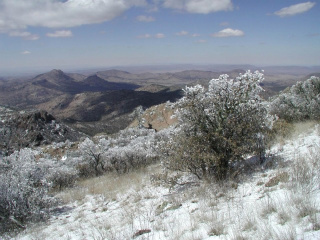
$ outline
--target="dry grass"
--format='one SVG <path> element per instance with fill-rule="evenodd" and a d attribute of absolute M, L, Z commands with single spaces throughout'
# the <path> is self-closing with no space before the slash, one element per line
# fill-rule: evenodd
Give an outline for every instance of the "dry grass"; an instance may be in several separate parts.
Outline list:
<path fill-rule="evenodd" d="M 293 128 L 293 137 L 299 135 L 299 134 L 303 134 L 307 133 L 311 130 L 313 130 L 316 125 L 320 123 L 316 121 L 303 121 L 305 122 L 300 122 L 294 123 Z"/>
<path fill-rule="evenodd" d="M 320 123 L 316 121 L 308 121 L 293 123 L 289 123 L 284 120 L 280 119 L 275 122 L 275 123 L 269 137 L 271 141 L 270 142 L 270 147 L 274 144 L 280 144 L 278 145 L 283 146 L 285 145 L 287 140 L 293 139 L 299 136 L 300 134 L 307 133 L 316 126 L 316 125 Z"/>
<path fill-rule="evenodd" d="M 98 215 L 99 211 L 111 213 L 112 218 L 103 218 L 93 221 L 91 225 L 87 225 L 82 230 L 83 239 L 132 239 L 134 235 L 138 239 L 205 239 L 205 238 L 238 240 L 247 239 L 262 239 L 287 240 L 304 239 L 303 232 L 320 230 L 320 207 L 315 197 L 320 188 L 320 149 L 310 148 L 308 154 L 302 154 L 297 151 L 296 155 L 280 168 L 266 169 L 265 173 L 259 172 L 253 174 L 251 179 L 247 178 L 233 187 L 233 183 L 219 183 L 200 181 L 193 185 L 188 185 L 184 188 L 177 187 L 180 180 L 187 180 L 181 176 L 176 179 L 176 186 L 172 186 L 164 181 L 159 165 L 151 166 L 143 170 L 137 170 L 123 175 L 111 174 L 78 182 L 76 189 L 65 190 L 60 196 L 67 202 L 78 200 L 86 201 L 85 196 L 89 194 L 104 196 L 102 201 L 113 201 L 118 205 L 117 209 L 111 209 L 112 202 L 103 210 L 102 204 L 94 215 Z M 86 220 L 88 210 L 84 209 L 75 216 L 75 221 L 80 222 L 82 218 Z M 309 131 L 311 122 L 304 125 L 297 124 L 298 132 Z M 173 189 L 169 194 L 164 193 L 160 196 L 153 193 L 158 189 Z M 40 232 L 33 235 L 39 239 L 46 234 Z M 112 211 L 117 211 L 117 215 L 112 215 Z M 149 178 L 153 173 L 152 182 Z M 114 226 L 113 221 L 119 225 Z"/>
<path fill-rule="evenodd" d="M 209 229 L 210 227 L 208 234 L 210 236 L 219 236 L 223 234 L 224 234 L 226 228 L 224 219 L 222 218 L 224 217 L 220 217 L 213 213 L 211 221 L 209 224 Z"/>
<path fill-rule="evenodd" d="M 102 176 L 81 180 L 77 182 L 75 188 L 67 189 L 57 195 L 64 203 L 83 200 L 87 195 L 102 195 L 108 199 L 112 200 L 116 200 L 118 195 L 120 195 L 126 192 L 130 189 L 139 191 L 143 186 L 143 180 L 146 178 L 144 170 L 137 170 L 124 174 L 110 173 Z"/>
<path fill-rule="evenodd" d="M 269 180 L 265 185 L 267 187 L 272 187 L 277 185 L 281 182 L 288 182 L 289 178 L 289 174 L 286 172 L 280 172 L 275 176 L 270 179 Z"/>

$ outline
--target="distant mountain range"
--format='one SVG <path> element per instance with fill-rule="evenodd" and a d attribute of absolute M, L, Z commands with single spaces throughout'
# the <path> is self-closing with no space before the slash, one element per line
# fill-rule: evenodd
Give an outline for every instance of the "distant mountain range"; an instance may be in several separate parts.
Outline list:
<path fill-rule="evenodd" d="M 77 80 L 72 77 L 72 75 L 68 75 L 60 70 L 53 70 L 47 73 L 39 75 L 31 80 L 32 85 L 38 85 L 48 89 L 56 90 L 62 92 L 74 94 L 84 92 L 109 91 L 114 90 L 131 89 L 135 89 L 140 86 L 134 84 L 128 83 L 113 83 L 101 78 L 96 75 L 89 76 L 83 79 L 78 78 Z"/>
<path fill-rule="evenodd" d="M 14 79 L 0 78 L 0 104 L 20 109 L 39 109 L 47 111 L 59 119 L 78 129 L 88 134 L 95 134 L 101 132 L 113 133 L 128 126 L 133 119 L 132 113 L 136 107 L 141 106 L 146 108 L 163 103 L 167 101 L 174 101 L 182 96 L 182 88 L 186 85 L 200 84 L 207 86 L 209 81 L 214 78 L 218 78 L 223 72 L 233 78 L 246 71 L 238 68 L 231 71 L 218 72 L 195 70 L 186 70 L 178 72 L 172 72 L 156 73 L 152 72 L 138 73 L 131 73 L 127 71 L 112 69 L 104 71 L 99 71 L 89 76 L 77 73 L 65 73 L 60 70 L 55 70 L 29 78 Z M 305 68 L 293 69 L 295 68 L 273 68 L 274 74 L 265 75 L 266 79 L 263 84 L 266 90 L 265 95 L 267 97 L 274 94 L 288 86 L 293 85 L 296 81 L 304 79 L 311 75 L 296 75 L 296 72 L 307 72 Z M 288 71 L 283 75 L 281 71 Z M 311 74 L 312 75 L 319 75 L 319 73 Z"/>
<path fill-rule="evenodd" d="M 180 88 L 176 89 L 160 85 L 152 87 L 152 91 L 149 91 L 147 86 L 142 87 L 133 81 L 139 77 L 126 72 L 114 70 L 98 73 L 90 76 L 86 76 L 79 74 L 67 74 L 60 70 L 53 70 L 24 81 L 2 81 L 0 85 L 0 104 L 5 105 L 19 109 L 41 109 L 49 112 L 59 119 L 84 132 L 91 134 L 95 134 L 101 131 L 111 133 L 116 132 L 124 128 L 130 124 L 134 117 L 129 117 L 135 108 L 139 106 L 146 108 L 168 101 L 174 101 L 182 96 Z M 117 82 L 108 80 L 115 78 L 121 79 Z"/>
<path fill-rule="evenodd" d="M 207 71 L 222 73 L 230 72 L 235 69 L 252 70 L 250 71 L 260 70 L 264 69 L 266 74 L 282 74 L 305 75 L 310 74 L 314 72 L 320 72 L 320 66 L 274 66 L 272 65 L 258 66 L 247 64 L 168 64 L 164 65 L 153 65 L 131 66 L 116 66 L 108 68 L 100 68 L 81 70 L 75 72 L 81 72 L 86 75 L 95 73 L 101 71 L 110 70 L 115 69 L 132 73 L 136 74 L 149 72 L 150 73 L 174 73 L 188 70 Z"/>

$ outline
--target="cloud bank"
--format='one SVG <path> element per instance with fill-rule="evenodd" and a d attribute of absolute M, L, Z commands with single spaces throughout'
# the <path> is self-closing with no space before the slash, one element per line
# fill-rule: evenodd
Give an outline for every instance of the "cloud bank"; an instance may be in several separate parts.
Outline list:
<path fill-rule="evenodd" d="M 244 32 L 240 30 L 236 29 L 227 28 L 225 29 L 224 29 L 216 33 L 212 34 L 212 37 L 220 37 L 218 38 L 225 37 L 237 37 L 244 36 Z"/>
<path fill-rule="evenodd" d="M 22 55 L 26 55 L 31 54 L 31 52 L 26 50 L 26 51 L 21 52 Z"/>
<path fill-rule="evenodd" d="M 162 33 L 158 33 L 155 35 L 155 39 L 156 38 L 160 39 L 165 37 L 166 36 Z"/>
<path fill-rule="evenodd" d="M 165 34 L 161 33 L 158 33 L 154 35 L 148 34 L 146 34 L 138 36 L 138 38 L 142 38 L 146 39 L 151 38 L 156 38 L 158 39 L 165 38 Z"/>
<path fill-rule="evenodd" d="M 39 38 L 39 36 L 35 34 L 29 33 L 31 32 L 21 31 L 13 31 L 9 33 L 9 36 L 16 37 L 20 37 L 27 40 L 38 40 Z"/>
<path fill-rule="evenodd" d="M 229 11 L 233 9 L 233 5 L 231 1 L 232 0 L 164 0 L 163 6 L 167 8 L 170 8 L 185 11 L 191 13 L 204 14 L 208 14 L 213 12 L 224 11 Z"/>
<path fill-rule="evenodd" d="M 304 3 L 303 3 L 292 5 L 288 7 L 283 8 L 278 11 L 277 10 L 274 14 L 279 16 L 281 17 L 285 17 L 292 16 L 303 13 L 308 11 L 315 6 L 316 3 L 314 2 L 306 2 Z"/>
<path fill-rule="evenodd" d="M 145 0 L 69 0 L 65 1 L 55 0 L 0 0 L 0 32 L 7 32 L 21 30 L 31 26 L 34 27 L 38 26 L 52 28 L 63 28 L 81 26 L 81 25 L 99 23 L 111 20 L 120 15 L 125 11 L 134 6 L 142 6 L 147 4 Z"/>
<path fill-rule="evenodd" d="M 182 31 L 176 33 L 177 36 L 185 36 L 189 34 L 187 31 L 182 30 Z"/>
<path fill-rule="evenodd" d="M 57 38 L 61 37 L 65 38 L 66 37 L 72 37 L 73 35 L 71 31 L 67 30 L 59 30 L 61 31 L 56 31 L 53 33 L 47 33 L 46 36 L 51 37 Z"/>

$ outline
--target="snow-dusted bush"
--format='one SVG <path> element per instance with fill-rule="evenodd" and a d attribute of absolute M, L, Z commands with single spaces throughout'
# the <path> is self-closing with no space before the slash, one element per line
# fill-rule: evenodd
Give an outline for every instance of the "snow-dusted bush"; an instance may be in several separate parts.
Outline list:
<path fill-rule="evenodd" d="M 78 176 L 77 172 L 72 165 L 67 165 L 66 162 L 52 158 L 51 156 L 29 148 L 25 148 L 15 152 L 9 156 L 1 159 L 0 182 L 0 225 L 4 230 L 10 225 L 18 225 L 22 226 L 26 221 L 37 221 L 46 218 L 49 212 L 49 208 L 55 204 L 57 200 L 50 196 L 49 191 L 53 188 L 57 187 L 59 188 L 72 185 Z"/>
<path fill-rule="evenodd" d="M 262 155 L 264 151 L 265 132 L 272 126 L 272 119 L 268 114 L 266 105 L 258 94 L 263 90 L 260 85 L 264 75 L 258 72 L 252 73 L 248 71 L 244 74 L 240 74 L 236 79 L 229 79 L 227 75 L 222 75 L 217 79 L 211 80 L 207 90 L 203 87 L 199 85 L 192 87 L 186 87 L 184 91 L 185 96 L 176 103 L 181 130 L 179 134 L 175 134 L 166 144 L 167 148 L 168 163 L 171 168 L 185 171 L 189 171 L 200 177 L 213 173 L 219 179 L 225 179 L 232 163 L 233 162 L 242 160 L 245 154 L 252 153 L 258 153 Z"/>
<path fill-rule="evenodd" d="M 129 138 L 131 143 L 122 146 L 118 144 L 114 146 L 114 149 L 123 154 L 124 154 L 129 168 L 135 168 L 145 166 L 150 163 L 158 159 L 158 155 L 156 151 L 156 146 L 158 134 L 154 130 L 150 129 L 146 129 L 142 128 L 143 129 L 134 128 L 136 129 L 128 129 L 120 132 L 120 136 L 124 138 Z"/>
<path fill-rule="evenodd" d="M 80 171 L 80 175 L 85 176 L 91 175 L 94 174 L 97 176 L 101 174 L 105 171 L 104 167 L 104 163 L 101 157 L 101 155 L 105 150 L 106 152 L 108 147 L 107 144 L 103 146 L 99 142 L 98 144 L 94 143 L 91 139 L 87 138 L 82 142 L 78 145 L 80 152 L 83 153 L 84 161 L 83 163 L 78 166 L 78 170 Z"/>
<path fill-rule="evenodd" d="M 156 145 L 155 140 L 156 132 L 152 130 L 141 128 L 131 128 L 121 131 L 112 137 L 99 139 L 95 142 L 88 138 L 79 144 L 79 149 L 83 156 L 83 161 L 78 166 L 78 170 L 80 171 L 80 175 L 84 176 L 97 175 L 110 171 L 115 171 L 119 173 L 123 173 L 135 168 L 139 168 L 148 164 L 155 160 L 157 157 L 155 150 Z"/>
<path fill-rule="evenodd" d="M 51 167 L 48 176 L 46 177 L 47 179 L 51 184 L 51 188 L 56 188 L 60 190 L 65 187 L 72 187 L 78 178 L 78 171 L 72 166 L 63 165 L 59 164 L 60 166 L 55 167 Z"/>
<path fill-rule="evenodd" d="M 29 220 L 39 220 L 47 216 L 49 207 L 54 203 L 54 199 L 48 195 L 51 184 L 46 178 L 49 172 L 50 166 L 49 164 L 35 158 L 36 152 L 30 149 L 24 149 L 14 153 L 8 157 L 4 158 L 2 164 L 2 170 L 0 174 L 0 220 L 4 228 L 10 223 L 22 224 Z"/>
<path fill-rule="evenodd" d="M 320 77 L 312 77 L 304 82 L 299 82 L 287 89 L 282 92 L 272 101 L 271 106 L 271 111 L 275 114 L 280 118 L 284 119 L 289 122 L 305 120 L 320 120 Z"/>

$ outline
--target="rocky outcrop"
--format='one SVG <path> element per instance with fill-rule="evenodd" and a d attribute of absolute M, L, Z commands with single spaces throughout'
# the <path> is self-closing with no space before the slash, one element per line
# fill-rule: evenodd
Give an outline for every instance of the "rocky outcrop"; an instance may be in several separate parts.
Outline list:
<path fill-rule="evenodd" d="M 80 133 L 63 124 L 58 122 L 52 115 L 45 111 L 31 110 L 33 111 L 12 111 L 2 114 L 0 124 L 0 147 L 1 155 L 6 155 L 10 154 L 14 151 L 26 147 L 35 147 L 52 143 L 53 142 L 62 142 L 68 140 L 73 141 L 77 141 L 83 134 Z"/>
<path fill-rule="evenodd" d="M 156 105 L 146 109 L 140 118 L 143 122 L 143 126 L 146 128 L 153 129 L 157 131 L 167 128 L 173 125 L 178 123 L 178 119 L 174 115 L 175 109 L 174 109 L 169 105 L 165 103 L 164 104 Z M 136 127 L 139 125 L 139 121 L 140 120 L 136 119 L 128 126 L 131 127 Z"/>

